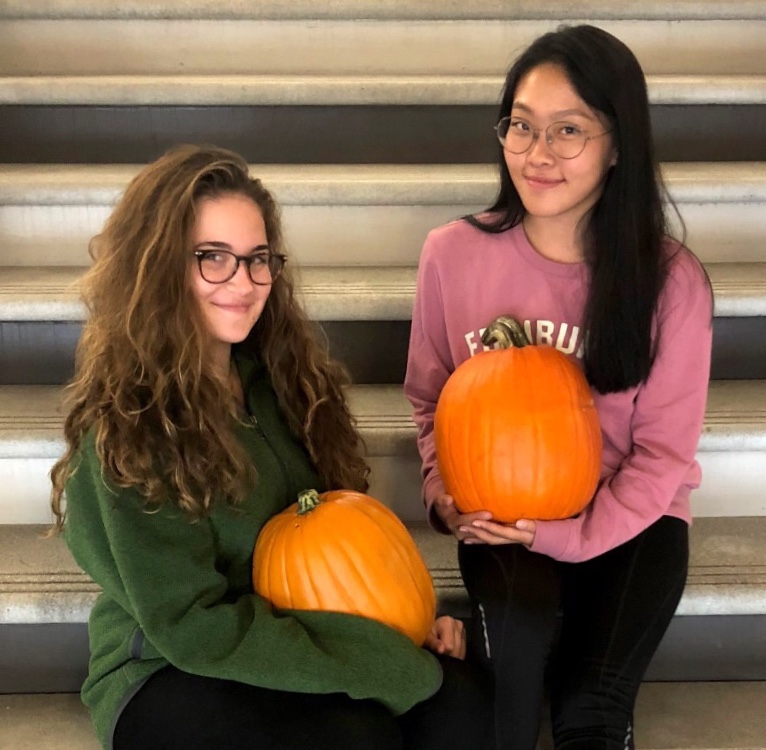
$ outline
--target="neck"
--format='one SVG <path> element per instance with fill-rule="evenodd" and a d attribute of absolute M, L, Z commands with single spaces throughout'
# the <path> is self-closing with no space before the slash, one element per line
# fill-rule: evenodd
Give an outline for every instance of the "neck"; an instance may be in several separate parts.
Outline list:
<path fill-rule="evenodd" d="M 576 224 L 562 219 L 538 218 L 528 215 L 523 218 L 523 227 L 528 240 L 534 249 L 545 258 L 562 263 L 575 263 L 582 262 L 585 257 L 584 244 L 582 236 Z"/>
<path fill-rule="evenodd" d="M 211 360 L 214 371 L 225 381 L 229 376 L 231 364 L 231 344 L 218 343 L 210 352 Z"/>

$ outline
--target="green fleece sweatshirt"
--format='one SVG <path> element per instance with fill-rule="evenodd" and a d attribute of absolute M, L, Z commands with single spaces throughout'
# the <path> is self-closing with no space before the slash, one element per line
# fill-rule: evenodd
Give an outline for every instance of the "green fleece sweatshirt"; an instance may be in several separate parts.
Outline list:
<path fill-rule="evenodd" d="M 76 470 L 66 487 L 68 517 L 64 537 L 78 564 L 103 588 L 89 618 L 90 657 L 88 675 L 82 689 L 82 700 L 88 707 L 103 748 L 111 748 L 113 731 L 122 709 L 149 676 L 169 664 L 190 673 L 287 691 L 319 693 L 343 692 L 354 698 L 372 698 L 399 714 L 433 694 L 441 684 L 441 670 L 435 658 L 392 629 L 368 619 L 335 613 L 278 611 L 253 592 L 251 582 L 252 554 L 256 537 L 266 521 L 293 501 L 301 489 L 317 486 L 318 479 L 302 446 L 290 435 L 264 369 L 249 373 L 240 365 L 243 382 L 248 382 L 248 405 L 257 422 L 235 428 L 259 473 L 255 488 L 239 508 L 217 507 L 202 521 L 192 523 L 170 506 L 149 514 L 138 492 L 114 487 L 103 475 L 91 437 L 85 440 L 77 457 Z"/>

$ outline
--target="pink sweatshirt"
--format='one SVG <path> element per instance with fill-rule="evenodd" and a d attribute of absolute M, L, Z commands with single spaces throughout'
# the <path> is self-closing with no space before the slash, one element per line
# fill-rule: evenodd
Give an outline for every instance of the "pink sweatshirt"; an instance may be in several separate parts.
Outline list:
<path fill-rule="evenodd" d="M 603 435 L 601 481 L 592 503 L 574 519 L 538 522 L 532 550 L 562 561 L 585 561 L 628 541 L 665 514 L 691 522 L 689 493 L 700 484 L 701 472 L 695 456 L 704 416 L 708 386 L 712 332 L 712 296 L 701 264 L 689 250 L 669 241 L 668 252 L 673 254 L 669 275 L 659 302 L 657 321 L 661 333 L 658 353 L 647 382 L 625 391 L 603 395 L 593 391 Z M 418 446 L 423 463 L 424 497 L 428 514 L 435 527 L 442 526 L 431 510 L 435 498 L 445 490 L 437 467 L 433 432 L 433 417 L 438 397 L 447 378 L 460 363 L 484 349 L 480 339 L 484 327 L 499 315 L 508 314 L 523 322 L 532 343 L 554 345 L 582 368 L 583 342 L 582 320 L 588 284 L 586 263 L 564 264 L 545 259 L 529 243 L 521 225 L 501 234 L 484 233 L 461 220 L 431 231 L 421 254 L 404 390 L 414 409 L 414 420 L 418 428 Z"/>

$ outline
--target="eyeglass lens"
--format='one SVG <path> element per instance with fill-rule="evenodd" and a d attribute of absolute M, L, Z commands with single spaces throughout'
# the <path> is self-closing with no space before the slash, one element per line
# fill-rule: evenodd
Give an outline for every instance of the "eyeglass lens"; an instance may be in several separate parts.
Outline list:
<path fill-rule="evenodd" d="M 496 128 L 498 138 L 504 148 L 512 153 L 519 154 L 526 152 L 532 145 L 537 137 L 545 137 L 551 151 L 561 158 L 576 158 L 584 149 L 588 138 L 583 131 L 571 123 L 561 122 L 552 123 L 543 131 L 534 129 L 525 121 L 514 118 L 507 117 L 500 120 Z"/>
<path fill-rule="evenodd" d="M 222 283 L 234 277 L 241 263 L 245 263 L 251 282 L 258 284 L 270 284 L 278 277 L 283 267 L 285 260 L 284 256 L 270 253 L 259 253 L 249 256 L 237 256 L 230 252 L 222 250 L 202 251 L 197 253 L 199 267 L 202 278 L 210 283 Z"/>

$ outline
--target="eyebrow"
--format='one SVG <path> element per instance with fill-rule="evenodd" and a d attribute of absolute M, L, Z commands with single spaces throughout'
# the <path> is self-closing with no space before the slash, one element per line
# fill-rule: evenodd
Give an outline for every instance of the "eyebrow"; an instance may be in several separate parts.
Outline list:
<path fill-rule="evenodd" d="M 216 241 L 203 241 L 195 245 L 195 248 L 208 247 L 231 251 L 233 247 L 227 243 Z M 260 244 L 251 249 L 251 253 L 259 251 L 269 251 L 270 247 L 266 244 Z"/>
<path fill-rule="evenodd" d="M 589 113 L 580 109 L 575 108 L 573 109 L 562 110 L 554 113 L 553 117 L 574 116 L 579 116 L 592 120 L 596 119 Z M 512 109 L 519 109 L 529 114 L 534 114 L 534 111 L 528 106 L 522 103 L 513 102 Z"/>

